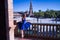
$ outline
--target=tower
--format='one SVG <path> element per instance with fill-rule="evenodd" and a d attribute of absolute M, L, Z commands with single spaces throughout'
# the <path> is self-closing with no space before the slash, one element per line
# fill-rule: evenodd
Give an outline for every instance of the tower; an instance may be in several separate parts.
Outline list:
<path fill-rule="evenodd" d="M 30 0 L 30 5 L 29 12 L 29 16 L 32 16 L 33 14 L 32 2 L 32 0 Z"/>

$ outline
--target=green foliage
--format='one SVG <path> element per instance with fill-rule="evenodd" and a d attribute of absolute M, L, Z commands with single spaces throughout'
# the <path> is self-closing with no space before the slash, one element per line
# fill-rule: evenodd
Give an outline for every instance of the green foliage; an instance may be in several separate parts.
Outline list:
<path fill-rule="evenodd" d="M 39 16 L 40 18 L 40 16 L 39 12 L 34 12 L 34 16 L 38 18 Z"/>
<path fill-rule="evenodd" d="M 44 11 L 39 10 L 39 12 L 34 12 L 34 16 L 38 18 L 40 17 L 45 18 L 56 18 L 56 17 L 60 18 L 60 11 L 52 10 L 46 9 L 48 10 Z"/>
<path fill-rule="evenodd" d="M 44 12 L 39 12 L 40 17 L 44 17 Z"/>

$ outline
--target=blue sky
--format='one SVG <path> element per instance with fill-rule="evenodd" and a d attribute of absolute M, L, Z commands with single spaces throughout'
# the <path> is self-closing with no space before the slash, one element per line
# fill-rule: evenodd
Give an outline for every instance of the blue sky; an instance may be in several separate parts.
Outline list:
<path fill-rule="evenodd" d="M 48 9 L 52 10 L 50 9 L 56 10 L 60 10 L 60 0 L 32 0 L 33 10 L 33 11 L 37 11 L 40 10 L 44 11 Z M 13 0 L 13 8 L 15 12 L 18 11 L 18 12 L 21 11 L 27 11 L 28 10 L 29 12 L 30 0 Z"/>

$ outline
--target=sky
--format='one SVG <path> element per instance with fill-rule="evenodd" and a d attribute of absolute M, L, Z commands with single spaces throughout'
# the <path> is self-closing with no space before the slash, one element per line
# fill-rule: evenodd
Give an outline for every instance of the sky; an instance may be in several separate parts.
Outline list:
<path fill-rule="evenodd" d="M 38 11 L 39 10 L 46 11 L 47 9 L 52 10 L 60 10 L 60 0 L 32 0 L 32 3 L 33 11 Z M 14 12 L 27 11 L 29 11 L 30 5 L 30 0 L 13 0 L 13 8 Z"/>

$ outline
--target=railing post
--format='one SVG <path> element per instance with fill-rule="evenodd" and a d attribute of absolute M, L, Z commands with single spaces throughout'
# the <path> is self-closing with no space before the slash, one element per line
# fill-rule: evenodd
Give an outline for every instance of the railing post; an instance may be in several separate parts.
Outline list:
<path fill-rule="evenodd" d="M 33 33 L 33 23 L 32 25 L 32 35 Z"/>
<path fill-rule="evenodd" d="M 44 28 L 45 30 L 45 25 L 43 25 L 43 36 L 45 36 L 45 33 Z"/>
<path fill-rule="evenodd" d="M 51 37 L 51 24 L 49 27 L 49 37 Z"/>
<path fill-rule="evenodd" d="M 36 31 L 37 27 L 36 29 L 37 25 L 35 23 L 34 30 L 34 35 L 36 35 Z"/>
<path fill-rule="evenodd" d="M 57 28 L 57 37 L 60 38 L 60 25 L 58 25 Z"/>
<path fill-rule="evenodd" d="M 29 29 L 28 33 L 30 36 L 30 26 Z"/>
<path fill-rule="evenodd" d="M 58 26 L 56 24 L 56 39 L 57 37 L 57 32 Z"/>
<path fill-rule="evenodd" d="M 54 39 L 54 25 L 51 27 L 53 27 L 52 30 L 53 28 L 52 32 L 52 36 Z"/>
<path fill-rule="evenodd" d="M 39 25 L 37 25 L 37 35 L 39 35 L 39 30 L 40 32 L 39 28 Z"/>
<path fill-rule="evenodd" d="M 33 35 L 36 35 L 36 24 L 34 24 L 33 27 Z"/>
<path fill-rule="evenodd" d="M 42 25 L 40 25 L 40 37 L 42 34 Z"/>
<path fill-rule="evenodd" d="M 46 25 L 46 35 L 48 38 L 48 25 Z"/>

